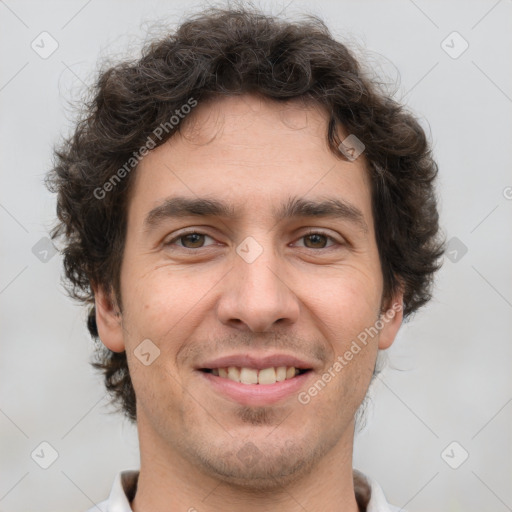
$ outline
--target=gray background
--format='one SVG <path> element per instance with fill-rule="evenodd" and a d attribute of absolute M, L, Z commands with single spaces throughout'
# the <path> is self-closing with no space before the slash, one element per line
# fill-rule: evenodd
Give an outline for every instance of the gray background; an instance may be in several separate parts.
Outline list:
<path fill-rule="evenodd" d="M 439 275 L 433 301 L 403 328 L 388 354 L 390 367 L 375 384 L 367 426 L 355 441 L 354 466 L 380 482 L 390 502 L 413 512 L 437 510 L 474 512 L 512 510 L 512 342 L 511 235 L 512 189 L 511 160 L 512 122 L 512 77 L 509 58 L 512 41 L 512 1 L 322 1 L 258 2 L 270 13 L 318 13 L 328 24 L 335 36 L 349 43 L 391 81 L 400 79 L 395 95 L 418 115 L 431 135 L 440 170 L 439 190 L 442 222 L 451 250 Z M 184 2 L 144 1 L 26 1 L 0 0 L 0 133 L 1 155 L 0 219 L 2 236 L 0 269 L 1 353 L 0 423 L 1 435 L 0 510 L 6 512 L 29 511 L 82 511 L 107 496 L 116 472 L 138 466 L 138 446 L 135 429 L 108 407 L 100 377 L 87 364 L 93 346 L 85 327 L 85 312 L 66 296 L 60 284 L 61 258 L 49 251 L 44 239 L 54 220 L 54 199 L 41 184 L 50 165 L 52 145 L 73 126 L 69 102 L 78 99 L 84 84 L 92 81 L 99 58 L 134 54 L 155 20 L 174 25 L 191 9 Z M 47 469 L 42 469 L 30 455 L 45 440 L 58 452 L 58 459 Z M 40 41 L 44 30 L 60 45 L 53 54 L 43 59 L 30 45 L 38 43 L 40 52 L 51 49 L 51 40 Z M 470 45 L 460 56 L 464 43 L 454 30 Z"/>

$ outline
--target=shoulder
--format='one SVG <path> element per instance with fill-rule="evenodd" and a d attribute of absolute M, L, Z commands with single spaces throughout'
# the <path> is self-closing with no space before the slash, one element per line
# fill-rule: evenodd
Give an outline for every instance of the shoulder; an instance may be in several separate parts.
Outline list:
<path fill-rule="evenodd" d="M 389 504 L 381 487 L 375 480 L 354 468 L 353 472 L 354 476 L 354 485 L 356 494 L 356 498 L 361 507 L 367 512 L 407 512 L 401 508 Z"/>
<path fill-rule="evenodd" d="M 108 512 L 108 500 L 104 500 L 104 501 L 94 505 L 85 512 Z"/>
<path fill-rule="evenodd" d="M 86 512 L 132 512 L 130 503 L 134 496 L 137 486 L 139 471 L 133 469 L 120 472 L 116 475 L 109 497 L 105 500 L 89 508 Z"/>

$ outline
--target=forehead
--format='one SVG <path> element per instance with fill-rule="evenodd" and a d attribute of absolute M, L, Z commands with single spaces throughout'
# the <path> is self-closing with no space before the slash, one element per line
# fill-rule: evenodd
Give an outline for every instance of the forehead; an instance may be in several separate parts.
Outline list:
<path fill-rule="evenodd" d="M 333 154 L 327 142 L 328 114 L 320 105 L 300 99 L 280 102 L 253 95 L 231 96 L 199 103 L 183 121 L 179 131 L 164 144 L 152 151 L 142 160 L 137 169 L 130 208 L 141 214 L 143 209 L 147 212 L 169 196 L 210 197 L 231 204 L 237 213 L 254 213 L 255 207 L 261 213 L 274 212 L 291 197 L 313 199 L 338 196 L 359 207 L 366 216 L 370 216 L 370 184 L 363 155 L 352 163 Z M 340 140 L 349 134 L 340 133 Z"/>
<path fill-rule="evenodd" d="M 226 142 L 230 137 L 242 140 L 258 137 L 270 136 L 278 130 L 282 136 L 290 136 L 294 133 L 295 137 L 315 138 L 321 140 L 325 139 L 325 130 L 327 119 L 327 112 L 324 107 L 310 99 L 302 98 L 294 98 L 283 101 L 267 98 L 257 94 L 243 94 L 235 96 L 213 97 L 199 103 L 196 107 L 180 126 L 181 135 L 186 138 L 192 140 L 197 144 L 207 144 L 214 139 Z M 241 128 L 252 129 L 249 133 L 240 131 Z"/>

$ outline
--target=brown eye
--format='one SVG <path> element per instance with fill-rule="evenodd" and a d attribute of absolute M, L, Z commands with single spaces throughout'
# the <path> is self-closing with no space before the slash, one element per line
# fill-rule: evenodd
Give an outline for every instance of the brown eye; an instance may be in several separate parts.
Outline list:
<path fill-rule="evenodd" d="M 328 235 L 321 232 L 311 232 L 307 233 L 301 237 L 301 240 L 304 240 L 304 247 L 311 249 L 327 249 L 335 245 L 340 245 L 340 243 L 332 237 Z"/>
<path fill-rule="evenodd" d="M 213 240 L 211 237 L 205 234 L 196 232 L 188 232 L 180 235 L 163 244 L 167 247 L 182 248 L 187 249 L 197 249 L 209 246 L 204 244 L 206 238 Z"/>
<path fill-rule="evenodd" d="M 325 235 L 317 233 L 306 235 L 304 237 L 305 240 L 310 240 L 311 244 L 312 245 L 304 244 L 309 248 L 314 248 L 316 249 L 321 248 L 325 248 L 327 241 L 328 237 Z"/>
<path fill-rule="evenodd" d="M 205 235 L 204 235 L 197 233 L 190 233 L 188 234 L 180 237 L 179 239 L 180 241 L 184 241 L 183 246 L 187 248 L 198 248 L 203 246 L 204 240 Z"/>

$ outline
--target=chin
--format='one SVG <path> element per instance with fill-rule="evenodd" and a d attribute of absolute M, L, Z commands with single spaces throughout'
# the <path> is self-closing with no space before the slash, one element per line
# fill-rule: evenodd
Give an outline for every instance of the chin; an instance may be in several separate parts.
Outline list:
<path fill-rule="evenodd" d="M 219 461 L 203 461 L 203 466 L 208 472 L 210 476 L 222 481 L 232 487 L 237 487 L 246 491 L 259 492 L 257 491 L 267 492 L 290 484 L 299 479 L 310 471 L 310 469 L 313 464 L 305 459 L 298 459 L 287 456 L 270 457 L 264 455 L 257 461 L 251 464 L 239 461 L 235 462 L 230 460 L 219 463 Z"/>
<path fill-rule="evenodd" d="M 309 443 L 302 438 L 303 446 L 296 441 L 287 440 L 274 445 L 269 439 L 240 442 L 233 439 L 229 445 L 223 445 L 209 446 L 206 452 L 196 449 L 195 457 L 202 471 L 212 478 L 249 492 L 268 491 L 288 485 L 299 480 L 310 472 L 330 448 L 317 440 Z"/>

